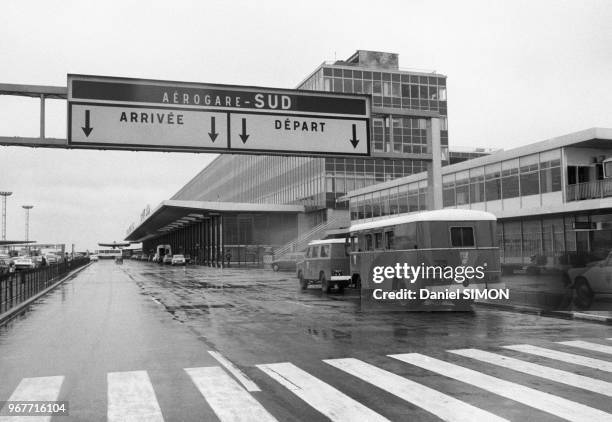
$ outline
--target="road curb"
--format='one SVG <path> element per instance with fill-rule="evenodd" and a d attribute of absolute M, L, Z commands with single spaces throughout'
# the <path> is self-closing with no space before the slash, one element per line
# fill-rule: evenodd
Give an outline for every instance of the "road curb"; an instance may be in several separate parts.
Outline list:
<path fill-rule="evenodd" d="M 600 323 L 610 325 L 612 325 L 612 316 L 606 316 L 575 311 L 549 311 L 534 307 L 508 304 L 504 304 L 476 301 L 476 305 L 492 308 L 501 309 L 514 312 L 524 313 L 547 317 L 585 321 Z"/>
<path fill-rule="evenodd" d="M 14 317 L 33 302 L 37 300 L 67 280 L 80 272 L 92 264 L 92 261 L 83 266 L 76 269 L 50 286 L 13 308 L 0 315 L 0 326 L 11 320 Z"/>

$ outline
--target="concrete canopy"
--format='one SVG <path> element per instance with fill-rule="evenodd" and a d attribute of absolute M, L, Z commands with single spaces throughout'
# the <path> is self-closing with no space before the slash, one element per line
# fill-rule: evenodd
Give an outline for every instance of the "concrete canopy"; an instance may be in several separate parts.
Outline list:
<path fill-rule="evenodd" d="M 264 204 L 222 202 L 166 200 L 160 204 L 126 236 L 125 241 L 139 242 L 159 236 L 187 224 L 207 218 L 211 215 L 217 215 L 227 213 L 285 213 L 294 214 L 306 212 L 304 206 L 298 205 Z"/>

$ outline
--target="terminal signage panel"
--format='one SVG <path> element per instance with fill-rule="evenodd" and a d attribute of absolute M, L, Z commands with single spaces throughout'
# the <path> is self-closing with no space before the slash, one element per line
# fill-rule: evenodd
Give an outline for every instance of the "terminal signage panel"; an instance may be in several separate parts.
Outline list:
<path fill-rule="evenodd" d="M 68 75 L 68 145 L 77 148 L 92 148 L 171 151 L 300 155 L 370 155 L 369 127 L 370 109 L 369 97 L 361 95 L 337 95 L 320 92 L 147 80 L 77 75 Z"/>

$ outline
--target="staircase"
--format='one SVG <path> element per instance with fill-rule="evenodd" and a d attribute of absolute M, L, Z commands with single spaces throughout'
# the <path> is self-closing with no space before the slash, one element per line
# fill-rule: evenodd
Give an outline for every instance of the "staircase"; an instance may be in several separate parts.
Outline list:
<path fill-rule="evenodd" d="M 319 224 L 292 241 L 276 249 L 274 253 L 274 260 L 288 253 L 301 251 L 301 250 L 305 249 L 309 242 L 323 237 L 328 227 L 333 226 L 332 224 L 335 220 L 331 220 Z"/>

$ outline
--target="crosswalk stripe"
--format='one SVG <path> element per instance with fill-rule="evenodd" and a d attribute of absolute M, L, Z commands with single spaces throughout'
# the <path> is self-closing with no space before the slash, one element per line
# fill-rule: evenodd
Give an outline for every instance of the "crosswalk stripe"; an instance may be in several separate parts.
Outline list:
<path fill-rule="evenodd" d="M 457 350 L 449 350 L 449 352 L 474 359 L 538 377 L 547 379 L 604 395 L 612 397 L 612 383 L 553 368 L 497 354 L 477 349 L 461 349 Z"/>
<path fill-rule="evenodd" d="M 342 421 L 351 422 L 355 421 L 388 422 L 387 419 L 326 383 L 290 363 L 256 365 L 257 367 L 289 390 L 301 399 L 333 421 Z"/>
<path fill-rule="evenodd" d="M 503 346 L 504 348 L 524 353 L 531 354 L 572 364 L 597 369 L 603 371 L 612 372 L 612 363 L 604 360 L 587 357 L 559 351 L 526 344 Z"/>
<path fill-rule="evenodd" d="M 612 415 L 600 410 L 522 385 L 484 374 L 464 367 L 416 353 L 389 355 L 394 358 L 456 380 L 467 383 L 499 395 L 570 421 L 583 422 L 587 420 L 591 422 L 600 421 L 611 421 Z"/>
<path fill-rule="evenodd" d="M 185 368 L 185 370 L 192 380 L 202 395 L 222 422 L 261 421 L 261 422 L 276 421 L 274 417 L 247 391 L 220 367 L 216 366 L 212 367 Z"/>
<path fill-rule="evenodd" d="M 244 387 L 247 391 L 252 392 L 261 391 L 259 387 L 239 369 L 230 361 L 224 357 L 221 353 L 214 351 L 208 351 L 209 354 L 218 361 L 221 365 L 225 367 L 227 371 L 231 373 Z"/>
<path fill-rule="evenodd" d="M 128 372 L 113 372 L 107 374 L 108 392 L 108 403 L 107 416 L 108 422 L 140 421 L 163 422 L 163 417 L 152 385 L 149 377 L 146 371 L 130 371 Z"/>
<path fill-rule="evenodd" d="M 65 376 L 51 376 L 49 377 L 43 377 L 23 378 L 8 400 L 17 402 L 22 401 L 57 401 Z M 51 416 L 0 416 L 0 422 L 10 422 L 24 420 L 31 422 L 46 422 L 51 420 Z"/>
<path fill-rule="evenodd" d="M 417 406 L 447 421 L 459 421 L 463 422 L 482 421 L 495 421 L 499 422 L 507 420 L 493 414 L 413 381 L 354 358 L 332 359 L 323 361 L 333 366 Z"/>
<path fill-rule="evenodd" d="M 612 346 L 603 345 L 595 343 L 577 340 L 578 341 L 570 341 L 556 342 L 559 344 L 584 349 L 586 350 L 599 352 L 601 353 L 612 354 Z"/>

